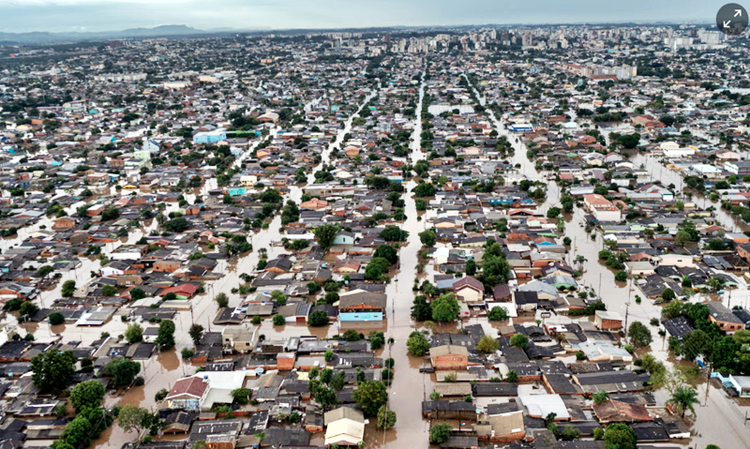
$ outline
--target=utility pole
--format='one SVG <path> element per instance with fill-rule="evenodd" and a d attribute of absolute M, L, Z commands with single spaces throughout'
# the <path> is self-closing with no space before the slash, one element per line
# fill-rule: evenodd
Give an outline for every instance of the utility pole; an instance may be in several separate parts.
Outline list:
<path fill-rule="evenodd" d="M 633 291 L 632 284 L 632 277 L 630 280 L 630 284 L 628 288 L 628 299 L 626 303 L 625 325 L 624 327 L 625 335 L 627 336 L 629 308 L 631 297 Z"/>

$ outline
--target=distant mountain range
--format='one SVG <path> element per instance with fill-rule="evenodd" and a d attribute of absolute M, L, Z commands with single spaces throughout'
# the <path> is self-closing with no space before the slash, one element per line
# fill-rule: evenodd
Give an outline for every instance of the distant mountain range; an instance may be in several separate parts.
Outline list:
<path fill-rule="evenodd" d="M 286 29 L 273 29 L 269 27 L 261 27 L 249 29 L 217 28 L 201 30 L 184 25 L 163 25 L 152 28 L 135 28 L 118 31 L 90 32 L 62 32 L 58 33 L 44 32 L 9 33 L 0 32 L 0 45 L 30 45 L 39 44 L 43 45 L 67 43 L 99 41 L 111 39 L 202 36 L 217 36 L 226 34 L 245 33 L 273 32 L 282 35 L 289 35 L 322 32 L 353 32 L 368 33 L 397 32 L 407 30 L 429 30 L 462 29 L 481 27 L 506 27 L 512 24 L 477 24 L 471 25 L 391 26 L 361 28 L 347 27 L 322 29 L 308 28 Z M 631 22 L 613 22 L 587 23 L 591 25 L 631 26 L 644 25 L 665 25 L 669 22 Z M 573 23 L 547 24 L 523 24 L 519 23 L 512 26 L 541 26 L 578 25 Z M 699 21 L 693 21 L 696 25 L 704 23 Z"/>
<path fill-rule="evenodd" d="M 262 31 L 260 29 L 244 30 L 235 30 L 226 28 L 207 30 L 201 30 L 183 25 L 163 25 L 152 28 L 136 28 L 119 31 L 91 32 L 65 32 L 57 33 L 43 32 L 9 33 L 0 32 L 0 45 L 56 44 L 58 43 L 91 41 L 111 39 L 136 38 L 213 35 L 226 33 Z"/>

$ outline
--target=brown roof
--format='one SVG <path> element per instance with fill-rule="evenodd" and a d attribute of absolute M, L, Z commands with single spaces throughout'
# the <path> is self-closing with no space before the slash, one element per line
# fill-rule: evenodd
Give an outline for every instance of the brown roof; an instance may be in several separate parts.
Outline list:
<path fill-rule="evenodd" d="M 466 347 L 457 345 L 440 345 L 442 346 L 437 346 L 430 349 L 430 357 L 437 357 L 450 354 L 454 354 L 464 356 L 468 356 L 468 351 Z"/>
<path fill-rule="evenodd" d="M 497 284 L 493 289 L 493 295 L 495 299 L 508 297 L 511 295 L 510 288 L 507 284 Z"/>
<path fill-rule="evenodd" d="M 603 423 L 618 422 L 635 422 L 652 421 L 653 419 L 649 414 L 645 406 L 618 401 L 609 399 L 599 404 L 594 404 L 593 409 L 599 421 Z"/>
<path fill-rule="evenodd" d="M 481 293 L 485 292 L 484 291 L 484 287 L 482 283 L 474 277 L 470 276 L 465 276 L 464 278 L 460 279 L 453 283 L 453 287 L 454 291 L 458 291 L 460 289 L 464 287 L 469 287 Z"/>
<path fill-rule="evenodd" d="M 200 377 L 191 377 L 178 380 L 173 387 L 166 398 L 167 400 L 176 397 L 184 395 L 192 396 L 198 398 L 202 398 L 209 385 L 208 381 L 205 380 Z"/>

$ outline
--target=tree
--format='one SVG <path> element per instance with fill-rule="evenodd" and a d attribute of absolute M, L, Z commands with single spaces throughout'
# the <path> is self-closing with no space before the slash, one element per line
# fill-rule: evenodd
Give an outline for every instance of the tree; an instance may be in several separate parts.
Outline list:
<path fill-rule="evenodd" d="M 365 279 L 378 281 L 381 278 L 382 274 L 388 272 L 390 269 L 390 263 L 387 259 L 383 258 L 374 257 L 370 261 L 367 266 L 364 273 Z"/>
<path fill-rule="evenodd" d="M 437 298 L 431 303 L 432 313 L 432 320 L 440 322 L 450 322 L 455 320 L 459 316 L 460 308 L 458 302 L 453 294 L 447 294 Z"/>
<path fill-rule="evenodd" d="M 282 306 L 286 304 L 287 299 L 283 292 L 279 290 L 275 290 L 271 292 L 271 298 L 280 306 Z"/>
<path fill-rule="evenodd" d="M 37 275 L 42 278 L 46 277 L 54 271 L 54 267 L 47 265 L 45 265 L 40 267 L 37 271 Z"/>
<path fill-rule="evenodd" d="M 627 281 L 628 277 L 627 272 L 623 270 L 619 270 L 615 275 L 615 281 L 622 282 Z"/>
<path fill-rule="evenodd" d="M 231 395 L 234 401 L 241 405 L 244 405 L 248 403 L 248 399 L 252 394 L 252 390 L 245 388 L 239 388 L 231 391 Z"/>
<path fill-rule="evenodd" d="M 628 330 L 628 335 L 632 344 L 635 346 L 648 346 L 652 341 L 652 334 L 650 329 L 645 325 L 639 321 L 634 321 L 630 326 Z"/>
<path fill-rule="evenodd" d="M 336 406 L 338 403 L 336 392 L 332 389 L 328 387 L 319 387 L 315 392 L 315 400 L 324 410 L 328 410 Z"/>
<path fill-rule="evenodd" d="M 273 316 L 272 321 L 274 326 L 281 326 L 285 325 L 286 321 L 286 320 L 284 316 L 285 315 L 277 314 Z"/>
<path fill-rule="evenodd" d="M 674 239 L 675 244 L 682 246 L 686 245 L 692 241 L 691 235 L 686 231 L 685 230 L 681 230 L 676 233 Z"/>
<path fill-rule="evenodd" d="M 204 329 L 202 325 L 195 323 L 191 325 L 189 330 L 189 334 L 193 342 L 196 347 L 199 345 L 203 335 Z"/>
<path fill-rule="evenodd" d="M 443 423 L 438 423 L 433 426 L 430 430 L 430 443 L 435 444 L 440 444 L 448 440 L 452 433 L 452 429 L 450 425 Z"/>
<path fill-rule="evenodd" d="M 106 390 L 102 384 L 95 380 L 91 380 L 82 382 L 76 385 L 71 392 L 70 397 L 71 404 L 76 411 L 79 412 L 86 407 L 99 407 L 106 392 Z"/>
<path fill-rule="evenodd" d="M 493 306 L 488 315 L 488 319 L 491 321 L 505 321 L 509 319 L 509 316 L 507 308 L 502 306 Z"/>
<path fill-rule="evenodd" d="M 607 392 L 602 390 L 603 391 L 599 391 L 592 396 L 592 398 L 595 404 L 600 404 L 607 400 L 608 398 L 608 394 Z"/>
<path fill-rule="evenodd" d="M 63 433 L 58 441 L 65 442 L 59 447 L 55 446 L 56 442 L 52 444 L 53 449 L 61 449 L 65 447 L 71 447 L 75 448 L 82 447 L 87 447 L 90 443 L 90 436 L 94 430 L 90 421 L 85 416 L 78 416 L 66 425 Z"/>
<path fill-rule="evenodd" d="M 494 352 L 498 350 L 499 344 L 497 340 L 492 337 L 488 335 L 484 335 L 479 341 L 476 346 L 476 350 L 482 353 L 489 354 Z"/>
<path fill-rule="evenodd" d="M 410 232 L 402 230 L 397 226 L 388 226 L 378 235 L 385 240 L 389 242 L 399 242 L 406 241 Z"/>
<path fill-rule="evenodd" d="M 68 280 L 63 283 L 61 290 L 61 295 L 64 297 L 71 297 L 75 293 L 76 287 L 76 282 L 73 280 Z"/>
<path fill-rule="evenodd" d="M 430 344 L 422 332 L 414 331 L 410 335 L 407 341 L 407 347 L 410 354 L 417 356 L 423 356 L 430 348 Z"/>
<path fill-rule="evenodd" d="M 330 292 L 327 292 L 324 298 L 324 302 L 329 305 L 332 305 L 337 302 L 340 298 L 338 293 L 334 291 Z"/>
<path fill-rule="evenodd" d="M 510 338 L 509 343 L 511 346 L 518 347 L 522 349 L 526 349 L 529 340 L 527 336 L 524 334 L 519 333 L 514 335 Z"/>
<path fill-rule="evenodd" d="M 308 321 L 309 326 L 317 327 L 324 326 L 329 324 L 329 320 L 328 316 L 326 312 L 322 310 L 314 310 L 310 315 Z"/>
<path fill-rule="evenodd" d="M 137 362 L 122 358 L 118 358 L 108 362 L 104 369 L 104 374 L 113 377 L 114 383 L 116 387 L 122 387 L 132 384 L 135 378 L 140 371 L 141 365 Z"/>
<path fill-rule="evenodd" d="M 355 402 L 360 405 L 365 415 L 372 416 L 376 416 L 378 411 L 387 401 L 388 397 L 385 385 L 380 381 L 365 381 L 359 383 L 353 395 Z"/>
<path fill-rule="evenodd" d="M 427 304 L 426 296 L 422 295 L 419 295 L 414 298 L 412 309 L 411 307 L 411 317 L 416 321 L 426 321 L 432 319 L 432 309 L 428 303 Z"/>
<path fill-rule="evenodd" d="M 369 339 L 371 349 L 375 350 L 383 347 L 385 343 L 385 337 L 383 332 L 375 331 L 371 331 L 368 336 L 368 341 Z"/>
<path fill-rule="evenodd" d="M 29 301 L 24 301 L 21 305 L 19 312 L 19 317 L 25 317 L 25 319 L 29 319 L 33 315 L 37 313 L 38 309 L 36 305 Z"/>
<path fill-rule="evenodd" d="M 171 320 L 162 320 L 159 324 L 158 334 L 154 342 L 160 349 L 165 350 L 172 349 L 175 345 L 174 333 L 175 331 L 175 323 Z"/>
<path fill-rule="evenodd" d="M 59 312 L 52 312 L 48 317 L 48 318 L 50 325 L 59 325 L 64 323 L 65 321 L 65 317 Z"/>
<path fill-rule="evenodd" d="M 320 247 L 324 249 L 329 249 L 332 245 L 334 240 L 340 229 L 338 225 L 334 224 L 324 224 L 315 228 L 314 233 Z"/>
<path fill-rule="evenodd" d="M 424 246 L 429 247 L 433 247 L 436 242 L 436 233 L 431 230 L 426 230 L 418 234 L 421 242 Z"/>
<path fill-rule="evenodd" d="M 228 297 L 225 293 L 221 292 L 220 293 L 216 295 L 214 299 L 216 302 L 219 308 L 224 308 L 228 306 Z"/>
<path fill-rule="evenodd" d="M 381 406 L 377 414 L 377 424 L 378 428 L 390 429 L 395 425 L 397 418 L 396 413 L 385 406 Z"/>
<path fill-rule="evenodd" d="M 106 297 L 110 297 L 115 296 L 119 293 L 116 287 L 111 285 L 104 285 L 102 288 L 102 295 Z"/>
<path fill-rule="evenodd" d="M 376 250 L 373 255 L 374 258 L 383 258 L 387 260 L 392 265 L 397 263 L 399 258 L 397 251 L 393 246 L 389 245 L 380 245 Z"/>
<path fill-rule="evenodd" d="M 146 297 L 146 293 L 141 289 L 137 287 L 135 287 L 129 290 L 129 294 L 131 298 L 131 300 L 136 301 L 142 299 Z"/>
<path fill-rule="evenodd" d="M 330 387 L 336 391 L 340 391 L 344 386 L 346 382 L 346 372 L 339 370 L 334 373 L 331 377 L 331 381 L 329 383 Z"/>
<path fill-rule="evenodd" d="M 160 402 L 165 399 L 168 395 L 170 391 L 164 388 L 163 388 L 156 393 L 154 398 L 156 402 Z"/>
<path fill-rule="evenodd" d="M 131 344 L 137 343 L 143 341 L 143 329 L 138 323 L 134 323 L 129 325 L 124 334 L 127 341 Z"/>
<path fill-rule="evenodd" d="M 636 449 L 637 437 L 634 431 L 630 427 L 623 423 L 615 423 L 608 425 L 604 432 L 604 440 L 608 448 L 611 446 L 620 449 Z"/>
<path fill-rule="evenodd" d="M 518 375 L 516 371 L 514 370 L 510 370 L 507 375 L 506 380 L 509 382 L 515 383 L 518 382 Z"/>
<path fill-rule="evenodd" d="M 33 357 L 31 361 L 32 380 L 35 386 L 46 393 L 57 393 L 67 388 L 71 381 L 71 377 L 75 372 L 75 364 L 76 360 L 74 354 L 70 351 L 60 352 L 52 350 Z"/>
<path fill-rule="evenodd" d="M 664 301 L 671 301 L 675 299 L 676 298 L 676 294 L 675 293 L 671 288 L 667 288 L 662 292 L 661 297 Z"/>
<path fill-rule="evenodd" d="M 673 392 L 671 398 L 666 402 L 671 405 L 672 405 L 683 418 L 687 410 L 689 410 L 693 413 L 695 413 L 694 409 L 694 405 L 698 403 L 698 394 L 695 388 L 683 386 L 684 387 L 679 387 Z"/>
<path fill-rule="evenodd" d="M 420 182 L 412 191 L 416 197 L 430 197 L 435 196 L 436 192 L 436 188 L 432 183 Z"/>
<path fill-rule="evenodd" d="M 707 333 L 700 329 L 697 329 L 690 332 L 683 337 L 683 341 L 681 346 L 683 355 L 690 360 L 694 360 L 698 355 L 706 353 L 713 345 L 713 340 Z"/>
<path fill-rule="evenodd" d="M 570 424 L 566 424 L 562 431 L 560 435 L 563 440 L 567 441 L 571 441 L 580 438 L 581 432 Z"/>
<path fill-rule="evenodd" d="M 550 207 L 547 212 L 546 214 L 547 218 L 552 219 L 558 218 L 561 213 L 561 209 L 558 207 Z"/>
<path fill-rule="evenodd" d="M 129 404 L 122 407 L 118 415 L 118 424 L 125 432 L 129 433 L 134 430 L 136 431 L 139 436 L 145 427 L 144 425 L 147 421 L 147 417 L 150 413 L 147 409 L 136 406 L 136 405 Z"/>
<path fill-rule="evenodd" d="M 345 341 L 347 341 L 352 342 L 361 340 L 363 337 L 360 333 L 353 329 L 347 329 L 342 336 Z"/>
<path fill-rule="evenodd" d="M 593 429 L 593 436 L 595 440 L 600 440 L 602 439 L 604 435 L 604 430 L 598 427 Z"/>

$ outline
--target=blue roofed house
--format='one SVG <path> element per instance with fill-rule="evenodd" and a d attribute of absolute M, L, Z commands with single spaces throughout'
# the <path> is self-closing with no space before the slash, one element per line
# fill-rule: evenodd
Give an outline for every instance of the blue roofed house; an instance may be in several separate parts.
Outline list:
<path fill-rule="evenodd" d="M 239 187 L 229 187 L 228 190 L 228 194 L 231 196 L 235 196 L 244 195 L 246 192 L 246 187 L 242 186 L 237 186 Z"/>
<path fill-rule="evenodd" d="M 340 294 L 339 307 L 339 320 L 342 322 L 363 322 L 382 321 L 385 316 L 385 312 L 387 301 L 385 294 L 372 293 L 359 289 Z"/>
<path fill-rule="evenodd" d="M 193 143 L 202 143 L 200 144 L 216 143 L 227 138 L 226 129 L 215 129 L 217 130 L 196 133 L 193 137 Z"/>

